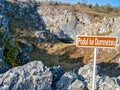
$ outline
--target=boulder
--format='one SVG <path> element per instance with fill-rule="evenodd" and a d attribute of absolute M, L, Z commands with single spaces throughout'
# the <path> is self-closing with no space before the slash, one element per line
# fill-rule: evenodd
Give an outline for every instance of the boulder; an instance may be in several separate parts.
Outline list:
<path fill-rule="evenodd" d="M 68 90 L 86 90 L 85 86 L 82 81 L 79 80 L 75 80 L 68 88 Z"/>
<path fill-rule="evenodd" d="M 35 62 L 31 62 L 23 66 L 16 67 L 11 69 L 5 73 L 0 75 L 0 90 L 51 90 L 52 78 L 52 73 L 48 70 L 50 69 L 46 67 L 41 63 L 43 62 L 37 61 L 33 61 Z"/>
<path fill-rule="evenodd" d="M 76 73 L 73 71 L 69 71 L 71 72 L 67 72 L 63 75 L 61 77 L 57 83 L 56 82 L 56 87 L 57 89 L 55 90 L 67 90 L 70 85 L 78 78 Z"/>
<path fill-rule="evenodd" d="M 115 77 L 114 79 L 109 77 L 110 76 L 105 76 L 107 77 L 104 77 L 102 81 L 99 85 L 98 90 L 119 90 L 120 88 L 120 87 L 116 82 L 115 83 L 116 79 Z"/>
<path fill-rule="evenodd" d="M 53 80 L 52 85 L 52 90 L 55 90 L 56 88 L 55 83 L 56 85 L 56 83 L 64 73 L 63 69 L 61 68 L 63 67 L 57 66 L 58 67 L 54 66 L 50 68 L 50 70 L 52 73 Z"/>
<path fill-rule="evenodd" d="M 99 69 L 97 69 L 98 64 L 96 67 L 96 71 L 97 70 L 95 79 L 96 85 L 96 89 L 99 90 L 119 90 L 120 86 L 119 83 L 119 79 L 117 77 L 113 78 L 105 75 L 104 74 L 100 75 L 102 74 L 98 75 Z M 84 66 L 79 69 L 78 74 L 79 75 L 83 77 L 85 79 L 81 81 L 88 83 L 86 84 L 88 89 L 89 90 L 93 89 L 92 88 L 92 84 L 93 72 L 93 65 L 92 64 L 88 64 Z"/>
<path fill-rule="evenodd" d="M 73 70 L 70 71 L 65 73 L 64 72 L 60 66 L 56 67 L 54 66 L 51 68 L 47 68 L 46 65 L 45 67 L 41 61 L 34 61 L 22 66 L 16 67 L 10 69 L 6 72 L 2 74 L 0 74 L 0 90 L 91 90 L 92 88 L 92 72 L 93 68 L 92 64 L 88 64 L 83 66 L 83 67 L 79 69 L 78 73 Z M 96 79 L 95 77 L 96 85 L 96 89 L 99 90 L 119 90 L 120 86 L 120 76 L 118 77 L 111 77 L 103 75 L 99 76 L 100 75 L 96 74 Z M 0 70 L 1 72 L 1 68 Z M 5 70 L 5 67 L 4 68 Z"/>

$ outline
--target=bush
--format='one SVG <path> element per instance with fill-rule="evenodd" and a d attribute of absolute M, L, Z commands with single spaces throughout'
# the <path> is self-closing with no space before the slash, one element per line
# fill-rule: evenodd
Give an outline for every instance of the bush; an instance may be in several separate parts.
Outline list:
<path fill-rule="evenodd" d="M 69 22 L 69 18 L 67 16 L 66 21 L 67 24 Z"/>
<path fill-rule="evenodd" d="M 99 4 L 97 2 L 94 7 L 95 9 L 99 9 Z"/>
<path fill-rule="evenodd" d="M 79 5 L 82 3 L 78 2 L 76 3 Z"/>
<path fill-rule="evenodd" d="M 113 10 L 113 9 L 110 4 L 106 4 L 105 6 L 101 6 L 102 12 L 108 13 L 109 12 Z"/>
<path fill-rule="evenodd" d="M 8 34 L 4 32 L 6 31 L 3 31 L 3 27 L 1 28 L 0 29 L 0 40 L 1 44 L 0 42 L 0 47 L 4 48 L 3 57 L 2 58 L 5 63 L 11 67 L 17 66 L 20 65 L 20 61 L 22 57 L 21 58 L 21 53 L 19 49 L 19 46 L 17 42 L 14 38 L 10 33 Z"/>
<path fill-rule="evenodd" d="M 91 8 L 93 7 L 92 4 L 88 4 L 88 7 Z"/>
<path fill-rule="evenodd" d="M 11 67 L 18 66 L 20 63 L 20 59 L 21 59 L 19 55 L 20 55 L 19 46 L 17 42 L 17 41 L 14 40 L 11 34 L 8 34 L 5 40 L 4 41 L 4 59 L 3 60 Z M 19 57 L 19 58 L 18 59 L 18 57 Z"/>

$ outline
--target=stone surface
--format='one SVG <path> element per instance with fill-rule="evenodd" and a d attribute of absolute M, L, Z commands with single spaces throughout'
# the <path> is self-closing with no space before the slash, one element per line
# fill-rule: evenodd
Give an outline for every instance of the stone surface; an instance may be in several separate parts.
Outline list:
<path fill-rule="evenodd" d="M 80 68 L 78 72 L 75 72 L 74 70 L 64 73 L 61 67 L 57 67 L 47 68 L 46 65 L 45 67 L 41 61 L 34 61 L 22 66 L 17 67 L 10 69 L 6 72 L 2 74 L 0 74 L 0 90 L 91 90 L 92 88 L 92 72 L 93 68 L 92 64 L 89 64 L 85 65 L 81 68 Z M 96 74 L 96 89 L 99 90 L 119 90 L 120 86 L 120 76 L 116 77 L 111 77 L 103 75 L 99 76 L 100 75 Z"/>
<path fill-rule="evenodd" d="M 120 84 L 119 86 L 117 81 L 116 83 L 117 78 L 110 78 L 109 76 L 105 76 L 103 73 L 101 76 L 98 75 L 99 69 L 97 69 L 95 80 L 96 84 L 96 88 L 99 90 L 119 90 L 120 86 Z M 85 81 L 87 84 L 87 86 L 88 90 L 91 90 L 92 88 L 92 84 L 93 70 L 93 65 L 92 64 L 88 64 L 83 67 L 79 69 L 78 74 L 82 76 L 82 77 L 85 79 L 81 81 Z"/>
<path fill-rule="evenodd" d="M 82 81 L 79 80 L 75 80 L 68 88 L 68 90 L 86 90 L 85 86 Z"/>
<path fill-rule="evenodd" d="M 62 68 L 63 67 L 57 66 L 59 67 L 54 66 L 50 68 L 50 70 L 53 74 L 53 82 L 56 81 L 58 81 L 63 74 L 64 74 L 64 72 Z"/>
<path fill-rule="evenodd" d="M 72 83 L 73 82 L 77 79 L 77 74 L 73 71 L 69 71 L 71 72 L 68 72 L 61 76 L 60 80 L 56 83 L 56 87 L 57 89 L 55 90 L 67 90 L 68 88 Z"/>
<path fill-rule="evenodd" d="M 1 58 L 0 60 L 0 74 L 5 72 L 9 70 L 10 68 Z"/>
<path fill-rule="evenodd" d="M 57 66 L 58 67 L 54 66 L 50 68 L 50 70 L 52 73 L 53 80 L 52 85 L 52 89 L 55 90 L 56 88 L 55 83 L 56 85 L 56 83 L 64 73 L 63 69 L 61 68 L 63 67 Z"/>
<path fill-rule="evenodd" d="M 52 78 L 52 74 L 47 67 L 46 67 L 41 63 L 43 62 L 37 61 L 39 62 L 35 61 L 30 63 L 29 63 L 23 66 L 16 67 L 12 69 L 11 69 L 7 72 L 2 75 L 0 75 L 0 90 L 51 90 Z"/>
<path fill-rule="evenodd" d="M 84 13 L 74 12 L 74 15 L 73 12 L 71 9 L 55 8 L 41 7 L 41 5 L 38 9 L 38 13 L 42 16 L 45 22 L 46 26 L 47 29 L 51 31 L 50 32 L 56 35 L 59 39 L 63 39 L 67 38 L 70 39 L 75 40 L 75 36 L 80 34 L 91 35 L 102 35 L 113 36 L 117 36 L 119 38 L 119 42 L 120 42 L 119 33 L 118 34 L 120 27 L 120 23 L 119 25 L 120 20 L 120 16 L 113 17 L 109 18 L 105 17 L 104 18 L 99 20 L 99 18 L 96 19 L 98 19 L 96 22 L 95 18 L 92 18 L 92 16 L 88 14 Z"/>
<path fill-rule="evenodd" d="M 3 54 L 4 50 L 3 48 L 0 48 L 0 58 L 3 58 Z"/>

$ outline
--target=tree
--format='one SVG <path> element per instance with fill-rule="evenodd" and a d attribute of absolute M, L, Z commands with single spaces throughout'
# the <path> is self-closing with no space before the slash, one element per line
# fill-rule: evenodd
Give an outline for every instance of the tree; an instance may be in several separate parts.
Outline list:
<path fill-rule="evenodd" d="M 87 5 L 89 6 L 87 7 L 92 8 L 93 7 L 91 3 Z"/>
<path fill-rule="evenodd" d="M 99 9 L 99 4 L 97 2 L 94 7 L 95 9 Z"/>
<path fill-rule="evenodd" d="M 79 5 L 82 3 L 78 2 L 76 3 Z"/>
<path fill-rule="evenodd" d="M 105 6 L 101 6 L 102 11 L 106 13 L 112 11 L 113 9 L 110 4 L 106 4 Z"/>
<path fill-rule="evenodd" d="M 17 58 L 18 56 L 21 57 L 20 52 L 19 52 L 19 46 L 16 40 L 16 42 L 12 35 L 10 34 L 7 35 L 6 39 L 4 40 L 4 59 L 3 59 L 10 67 L 17 66 L 20 64 L 20 58 L 19 59 Z M 20 55 L 20 56 L 19 56 Z"/>

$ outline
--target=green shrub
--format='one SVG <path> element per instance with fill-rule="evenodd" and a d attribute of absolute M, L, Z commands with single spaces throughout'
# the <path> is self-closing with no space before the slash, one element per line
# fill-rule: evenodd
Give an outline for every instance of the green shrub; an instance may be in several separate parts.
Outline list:
<path fill-rule="evenodd" d="M 88 4 L 88 7 L 91 8 L 93 7 L 92 4 Z"/>
<path fill-rule="evenodd" d="M 18 58 L 20 54 L 18 42 L 17 44 L 17 41 L 13 40 L 12 34 L 11 36 L 9 33 L 4 41 L 4 59 L 3 60 L 11 67 L 18 66 L 20 63 L 20 59 L 22 58 Z M 14 42 L 14 45 L 11 45 L 11 42 Z"/>
<path fill-rule="evenodd" d="M 11 33 L 8 34 L 6 35 L 5 32 L 3 29 L 5 28 L 2 28 L 4 27 L 0 28 L 0 40 L 1 44 L 0 42 L 0 47 L 4 48 L 4 53 L 3 58 L 4 62 L 5 62 L 11 67 L 17 66 L 20 65 L 21 56 L 21 52 L 20 52 L 18 43 L 13 36 L 14 35 L 9 34 Z M 4 36 L 7 35 L 6 36 L 6 37 Z M 5 37 L 5 38 L 2 38 L 4 37 Z"/>
<path fill-rule="evenodd" d="M 76 3 L 79 5 L 82 3 L 78 2 Z"/>
<path fill-rule="evenodd" d="M 113 9 L 110 4 L 106 4 L 105 6 L 101 6 L 102 13 L 103 12 L 108 13 L 109 12 L 113 10 Z"/>
<path fill-rule="evenodd" d="M 99 4 L 97 2 L 94 7 L 95 9 L 99 9 Z"/>
<path fill-rule="evenodd" d="M 66 23 L 70 22 L 69 21 L 68 16 L 66 19 Z"/>

